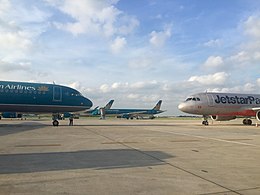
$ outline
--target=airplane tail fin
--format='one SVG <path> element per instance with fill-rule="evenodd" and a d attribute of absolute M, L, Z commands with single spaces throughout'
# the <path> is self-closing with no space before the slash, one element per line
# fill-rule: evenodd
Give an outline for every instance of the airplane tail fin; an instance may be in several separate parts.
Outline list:
<path fill-rule="evenodd" d="M 154 110 L 158 110 L 156 111 L 160 110 L 161 104 L 162 104 L 162 100 L 159 100 L 158 102 L 153 109 Z"/>
<path fill-rule="evenodd" d="M 115 100 L 110 100 L 106 106 L 105 105 L 104 109 L 110 109 L 111 108 L 114 101 Z"/>

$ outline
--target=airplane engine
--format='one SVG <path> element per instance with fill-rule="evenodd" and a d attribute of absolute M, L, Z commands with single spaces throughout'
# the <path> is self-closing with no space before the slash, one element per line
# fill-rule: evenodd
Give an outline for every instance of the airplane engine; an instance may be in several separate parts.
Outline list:
<path fill-rule="evenodd" d="M 236 119 L 236 116 L 222 116 L 214 115 L 216 116 L 211 116 L 212 120 L 217 121 L 227 121 Z M 260 117 L 260 114 L 259 115 Z"/>
<path fill-rule="evenodd" d="M 259 122 L 260 120 L 260 111 L 257 111 L 256 116 L 256 118 Z"/>
<path fill-rule="evenodd" d="M 3 112 L 2 115 L 3 118 L 22 118 L 22 114 L 18 114 L 15 112 Z"/>

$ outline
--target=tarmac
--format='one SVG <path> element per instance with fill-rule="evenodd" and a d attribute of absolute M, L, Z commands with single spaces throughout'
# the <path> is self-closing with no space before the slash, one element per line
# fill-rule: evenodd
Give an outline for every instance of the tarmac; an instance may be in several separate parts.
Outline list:
<path fill-rule="evenodd" d="M 237 194 L 260 195 L 260 127 L 242 125 L 242 119 L 233 121 L 210 124 L 209 126 L 202 126 L 200 120 L 178 120 L 174 119 L 138 120 L 110 119 L 106 120 L 90 119 L 79 119 L 74 121 L 75 126 L 68 126 L 68 120 L 60 122 L 60 127 L 53 127 L 50 120 L 34 121 L 0 120 L 0 194 L 38 194 L 90 194 L 101 195 L 105 194 L 118 195 L 147 194 L 151 195 L 166 194 L 179 194 L 220 195 L 224 194 L 229 195 Z"/>

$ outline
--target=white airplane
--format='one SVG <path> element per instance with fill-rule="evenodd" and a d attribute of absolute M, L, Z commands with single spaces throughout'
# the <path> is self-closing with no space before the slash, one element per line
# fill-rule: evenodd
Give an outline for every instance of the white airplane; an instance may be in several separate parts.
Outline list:
<path fill-rule="evenodd" d="M 254 94 L 246 94 L 224 93 L 219 93 L 207 92 L 205 93 L 200 93 L 189 96 L 185 101 L 179 104 L 178 108 L 182 111 L 191 114 L 203 115 L 204 120 L 201 124 L 208 125 L 208 118 L 210 117 L 216 121 L 226 121 L 235 119 L 239 116 L 240 117 L 246 117 L 243 121 L 243 125 L 251 125 L 252 123 L 251 117 L 255 117 L 260 122 L 260 95 Z"/>

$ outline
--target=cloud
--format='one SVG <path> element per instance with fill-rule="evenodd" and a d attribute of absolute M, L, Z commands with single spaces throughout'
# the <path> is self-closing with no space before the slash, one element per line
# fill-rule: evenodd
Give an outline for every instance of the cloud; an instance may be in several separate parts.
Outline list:
<path fill-rule="evenodd" d="M 0 9 L 0 17 L 7 13 L 10 9 L 11 8 L 11 4 L 9 0 L 0 0 L 0 6 L 1 4 Z"/>
<path fill-rule="evenodd" d="M 99 88 L 102 93 L 107 93 L 111 91 L 111 89 L 109 85 L 108 84 L 104 84 L 99 87 L 101 88 Z"/>
<path fill-rule="evenodd" d="M 260 78 L 258 78 L 256 82 L 258 87 L 260 87 Z"/>
<path fill-rule="evenodd" d="M 28 63 L 22 63 L 22 62 L 18 64 L 12 63 L 11 63 L 4 61 L 0 60 L 0 69 L 2 74 L 5 73 L 17 71 L 23 70 L 24 71 L 29 71 L 31 68 L 31 64 L 27 62 Z"/>
<path fill-rule="evenodd" d="M 250 16 L 244 23 L 245 33 L 253 37 L 258 38 L 260 37 L 260 20 L 259 16 L 255 15 L 254 16 Z"/>
<path fill-rule="evenodd" d="M 221 85 L 225 84 L 229 76 L 230 75 L 224 72 L 219 72 L 217 73 L 208 75 L 198 76 L 193 76 L 188 79 L 189 82 L 193 82 L 201 84 L 206 86 L 207 85 Z"/>
<path fill-rule="evenodd" d="M 166 27 L 164 31 L 158 31 L 160 32 L 152 31 L 150 34 L 150 43 L 154 46 L 158 47 L 162 47 L 165 43 L 167 40 L 168 39 L 170 38 L 172 34 L 171 32 L 171 28 L 170 27 Z"/>
<path fill-rule="evenodd" d="M 240 63 L 245 62 L 250 60 L 251 56 L 251 54 L 250 54 L 246 51 L 240 51 L 240 52 L 232 56 L 231 55 L 229 59 L 232 61 Z"/>
<path fill-rule="evenodd" d="M 212 56 L 208 57 L 208 58 L 204 64 L 205 67 L 210 68 L 218 68 L 223 66 L 224 62 L 222 58 L 223 57 L 217 56 Z"/>
<path fill-rule="evenodd" d="M 112 52 L 115 54 L 121 53 L 119 52 L 126 46 L 127 42 L 125 38 L 123 37 L 117 37 L 113 42 L 110 47 L 111 47 Z"/>
<path fill-rule="evenodd" d="M 214 39 L 210 40 L 202 45 L 205 45 L 203 46 L 210 47 L 218 47 L 222 44 L 221 43 L 220 39 Z"/>
<path fill-rule="evenodd" d="M 138 94 L 134 94 L 132 93 L 128 95 L 127 98 L 130 99 L 137 99 L 141 96 Z"/>
<path fill-rule="evenodd" d="M 67 0 L 46 0 L 50 5 L 55 7 L 64 13 L 69 15 L 73 21 L 64 23 L 58 22 L 55 23 L 58 28 L 69 32 L 74 35 L 85 34 L 94 34 L 98 33 L 108 37 L 110 37 L 117 34 L 126 35 L 133 32 L 134 29 L 139 25 L 139 21 L 135 17 L 125 14 L 114 6 L 119 0 L 109 0 L 111 1 L 101 0 L 98 1 L 94 0 L 79 0 L 75 1 Z"/>
<path fill-rule="evenodd" d="M 154 63 L 153 57 L 144 56 L 140 56 L 135 58 L 134 58 L 129 61 L 128 66 L 133 69 L 138 69 L 136 68 L 141 69 L 139 68 L 143 69 L 146 69 L 152 67 Z"/>

